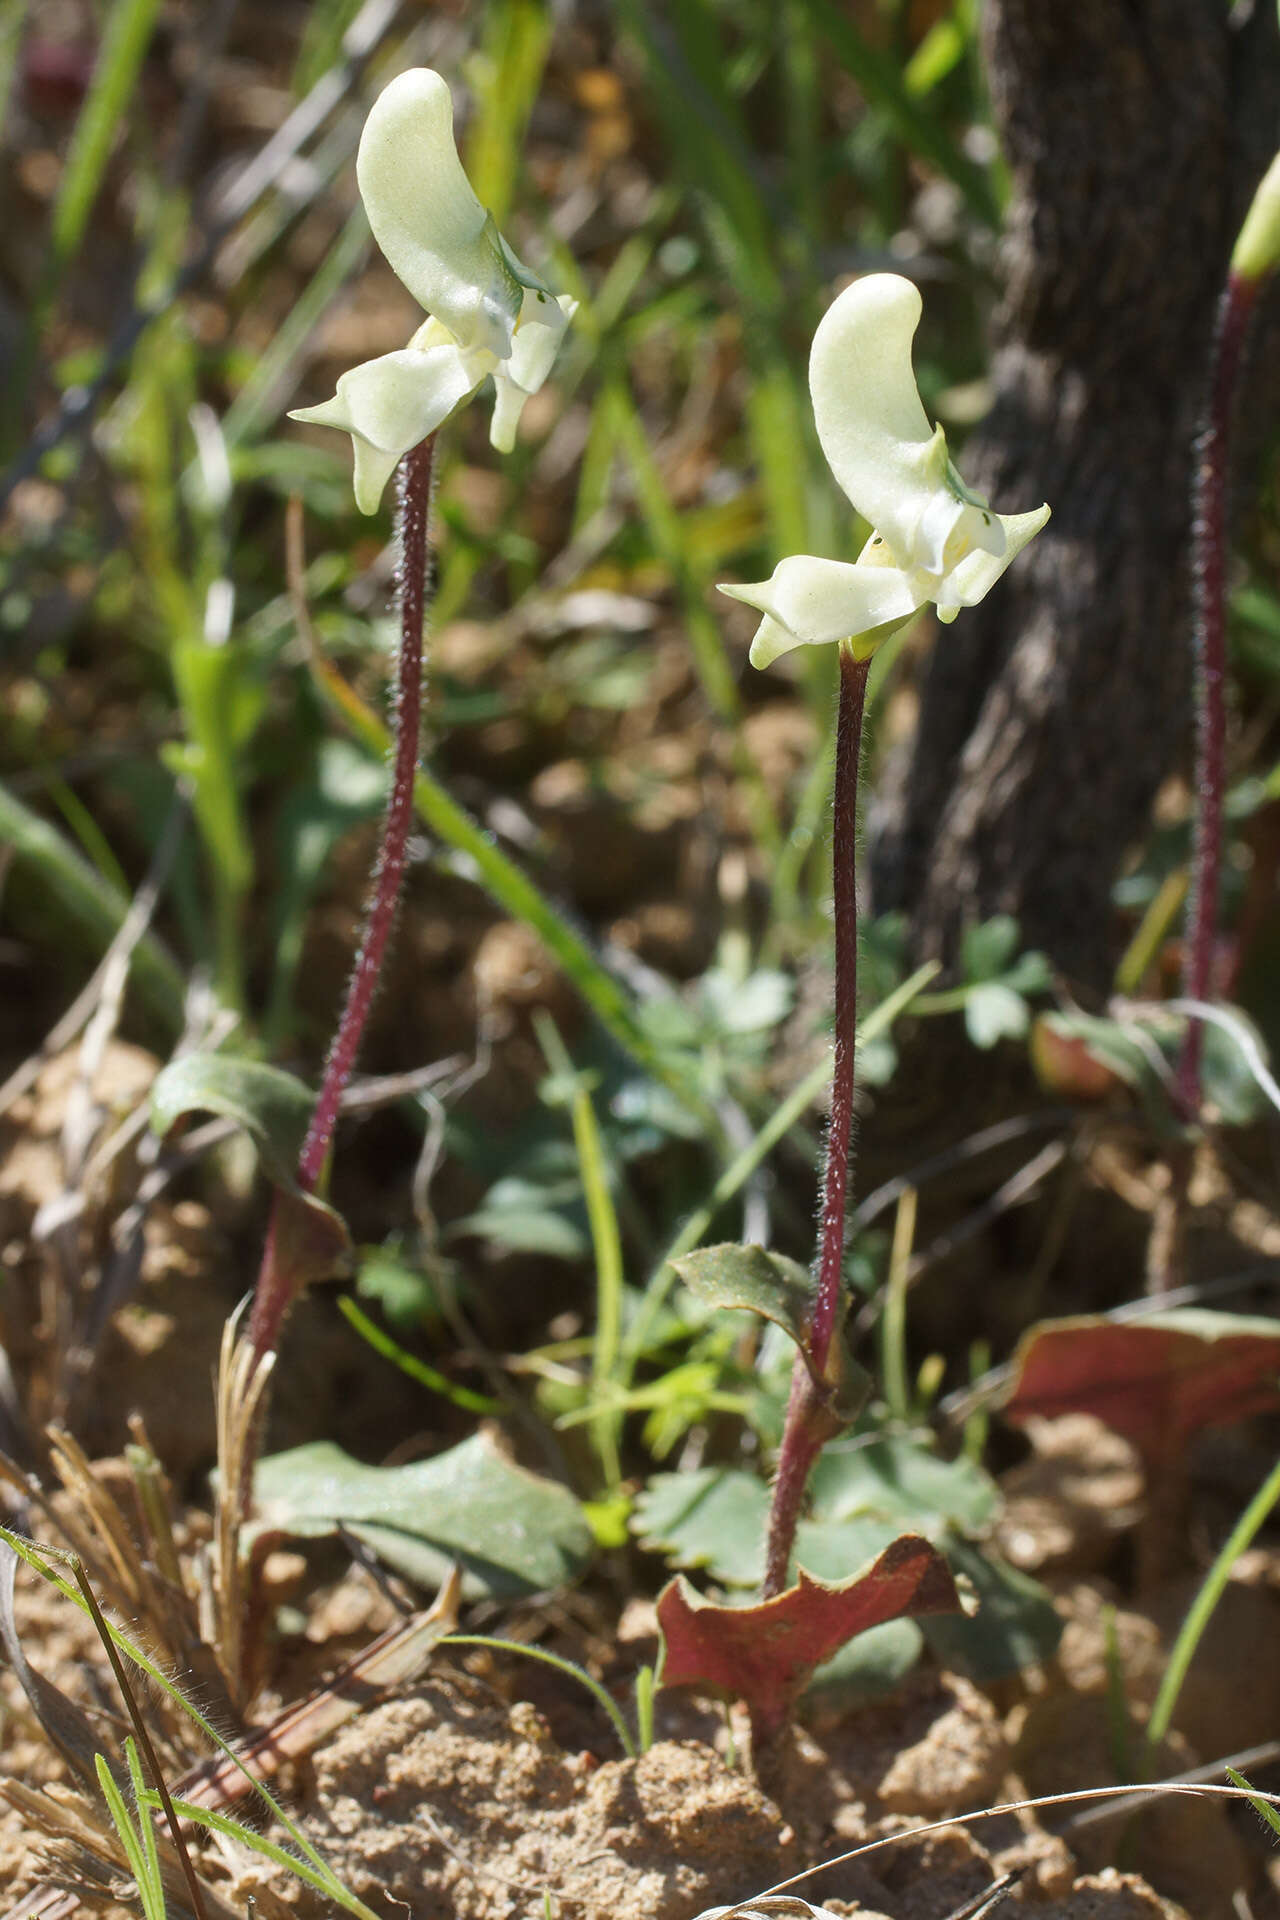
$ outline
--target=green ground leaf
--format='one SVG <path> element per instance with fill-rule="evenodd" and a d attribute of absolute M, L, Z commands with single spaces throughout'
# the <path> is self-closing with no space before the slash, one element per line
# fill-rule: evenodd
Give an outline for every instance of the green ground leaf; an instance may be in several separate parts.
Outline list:
<path fill-rule="evenodd" d="M 1027 1032 L 1030 1022 L 1029 1010 L 1022 996 L 1001 981 L 980 983 L 967 996 L 965 1002 L 965 1025 L 970 1040 L 979 1049 L 988 1050 L 1004 1039 L 1022 1039 Z"/>
<path fill-rule="evenodd" d="M 840 1521 L 868 1514 L 894 1520 L 933 1537 L 940 1522 L 975 1531 L 989 1524 L 1000 1501 L 997 1487 L 981 1467 L 964 1456 L 949 1461 L 905 1435 L 888 1435 L 868 1442 L 864 1438 L 828 1445 L 809 1482 L 813 1520 Z"/>
<path fill-rule="evenodd" d="M 1000 976 L 1013 961 L 1020 937 L 1019 923 L 1011 915 L 1003 914 L 968 928 L 961 939 L 961 963 L 965 980 L 973 982 L 991 981 Z"/>
<path fill-rule="evenodd" d="M 724 1243 L 686 1255 L 671 1262 L 683 1282 L 698 1299 L 711 1307 L 752 1312 L 780 1327 L 799 1348 L 804 1346 L 813 1287 L 808 1271 L 797 1262 L 758 1246 Z"/>
<path fill-rule="evenodd" d="M 163 1138 L 181 1118 L 192 1113 L 211 1113 L 229 1119 L 251 1136 L 258 1148 L 269 1176 L 286 1190 L 294 1188 L 298 1159 L 315 1106 L 315 1093 L 297 1078 L 275 1067 L 230 1055 L 194 1052 L 171 1061 L 157 1076 L 151 1091 L 151 1122 L 154 1132 Z"/>
<path fill-rule="evenodd" d="M 709 1467 L 687 1472 L 654 1475 L 636 1501 L 633 1525 L 645 1547 L 663 1554 L 671 1566 L 708 1569 L 719 1583 L 746 1588 L 757 1586 L 763 1574 L 765 1534 L 769 1502 L 768 1488 L 752 1473 L 731 1467 Z"/>
<path fill-rule="evenodd" d="M 256 1517 L 249 1542 L 271 1537 L 326 1538 L 342 1527 L 374 1549 L 385 1562 L 420 1585 L 438 1585 L 452 1562 L 460 1565 L 467 1597 L 513 1597 L 560 1587 L 581 1573 L 593 1554 L 592 1535 L 577 1500 L 565 1488 L 508 1462 L 486 1436 L 479 1434 L 434 1458 L 394 1467 L 368 1466 L 353 1459 L 333 1442 L 314 1442 L 262 1460 L 253 1482 Z"/>
<path fill-rule="evenodd" d="M 946 1554 L 955 1575 L 967 1583 L 978 1603 L 975 1612 L 924 1621 L 922 1635 L 941 1664 L 984 1685 L 1049 1659 L 1058 1646 L 1063 1624 L 1048 1590 L 1028 1575 L 986 1553 L 974 1543 L 950 1538 L 946 1542 Z"/>
<path fill-rule="evenodd" d="M 808 1691 L 838 1698 L 842 1704 L 851 1706 L 873 1699 L 892 1689 L 912 1670 L 925 1648 L 921 1626 L 911 1619 L 901 1619 L 872 1627 L 849 1642 L 815 1671 Z"/>
<path fill-rule="evenodd" d="M 1032 1066 L 1049 1090 L 1076 1093 L 1086 1098 L 1100 1098 L 1121 1082 L 1140 1094 L 1153 1111 L 1168 1108 L 1158 1073 L 1147 1051 L 1131 1031 L 1113 1020 L 1076 1012 L 1050 1012 L 1038 1017 L 1031 1047 Z"/>
<path fill-rule="evenodd" d="M 808 1363 L 808 1323 L 814 1288 L 808 1270 L 794 1261 L 758 1246 L 727 1243 L 675 1258 L 670 1264 L 697 1299 L 712 1307 L 752 1312 L 779 1327 L 793 1342 Z M 856 1419 L 868 1396 L 871 1380 L 848 1351 L 841 1326 L 837 1331 L 828 1365 L 839 1369 L 834 1392 L 827 1382 L 814 1380 L 835 1415 L 847 1423 Z"/>

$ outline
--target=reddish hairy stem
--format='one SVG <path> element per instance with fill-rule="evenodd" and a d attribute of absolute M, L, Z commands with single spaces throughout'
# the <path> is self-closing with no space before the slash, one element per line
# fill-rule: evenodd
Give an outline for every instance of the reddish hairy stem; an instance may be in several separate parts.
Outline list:
<path fill-rule="evenodd" d="M 765 1600 L 785 1590 L 797 1523 L 810 1470 L 832 1427 L 812 1377 L 824 1378 L 840 1318 L 848 1181 L 852 1136 L 856 1052 L 858 927 L 856 877 L 858 781 L 863 714 L 870 659 L 859 661 L 842 645 L 833 801 L 833 860 L 835 952 L 835 1018 L 834 1063 L 826 1152 L 815 1304 L 808 1329 L 808 1355 L 797 1355 L 773 1491 L 762 1596 Z"/>
<path fill-rule="evenodd" d="M 1259 282 L 1230 272 L 1219 306 L 1214 335 L 1206 416 L 1198 443 L 1193 492 L 1193 640 L 1195 663 L 1196 747 L 1195 778 L 1196 816 L 1183 988 L 1184 997 L 1207 1001 L 1213 995 L 1213 963 L 1219 901 L 1226 774 L 1225 755 L 1227 507 L 1233 408 L 1245 337 Z M 1178 1066 L 1177 1093 L 1188 1117 L 1198 1114 L 1201 1095 L 1202 1022 L 1190 1018 Z"/>
<path fill-rule="evenodd" d="M 311 1121 L 298 1161 L 297 1182 L 303 1192 L 313 1192 L 321 1180 L 330 1152 L 342 1098 L 354 1066 L 376 991 L 400 900 L 412 818 L 421 721 L 424 622 L 426 606 L 434 434 L 404 456 L 399 472 L 400 598 L 401 630 L 395 712 L 395 740 L 392 782 L 362 939 Z M 256 1359 L 275 1348 L 294 1294 L 292 1276 L 278 1272 L 279 1201 L 273 1208 L 248 1330 Z"/>

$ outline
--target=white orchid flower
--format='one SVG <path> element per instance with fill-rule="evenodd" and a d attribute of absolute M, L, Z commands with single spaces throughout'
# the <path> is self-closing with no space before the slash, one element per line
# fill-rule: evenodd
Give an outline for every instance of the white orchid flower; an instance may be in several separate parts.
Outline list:
<path fill-rule="evenodd" d="M 981 600 L 1050 515 L 1048 506 L 1020 515 L 999 515 L 966 487 L 949 460 L 943 428 L 930 429 L 912 372 L 911 347 L 923 306 L 915 285 L 896 274 L 872 274 L 852 283 L 830 306 L 815 333 L 808 372 L 815 421 L 824 453 L 843 491 L 874 530 L 854 564 L 801 555 L 782 560 L 769 581 L 720 589 L 763 613 L 749 654 L 753 666 L 764 667 L 798 646 L 847 641 L 861 660 L 930 601 L 944 623 Z"/>
<path fill-rule="evenodd" d="M 451 92 L 439 73 L 420 67 L 403 72 L 380 93 L 365 123 L 357 158 L 358 185 L 377 244 L 404 285 L 430 316 L 402 350 L 386 354 L 341 375 L 334 400 L 290 414 L 296 420 L 335 427 L 353 437 L 355 498 L 362 512 L 373 513 L 400 458 L 440 425 L 490 374 L 496 390 L 490 441 L 502 453 L 512 449 L 523 404 L 545 381 L 576 301 L 554 295 L 513 253 L 473 191 L 454 146 Z"/>

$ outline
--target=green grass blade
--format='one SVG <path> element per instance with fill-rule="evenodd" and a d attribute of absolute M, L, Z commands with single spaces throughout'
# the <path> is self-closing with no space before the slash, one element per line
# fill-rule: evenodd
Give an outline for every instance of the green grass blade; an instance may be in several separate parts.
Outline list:
<path fill-rule="evenodd" d="M 643 0 L 619 0 L 619 15 L 638 44 L 650 72 L 652 93 L 666 126 L 667 135 L 688 184 L 694 188 L 710 238 L 741 301 L 758 313 L 779 314 L 785 302 L 777 262 L 777 211 L 766 202 L 737 100 L 727 84 L 729 64 L 714 12 L 701 0 L 683 0 L 679 8 L 661 9 Z"/>
<path fill-rule="evenodd" d="M 479 1646 L 523 1656 L 551 1666 L 575 1679 L 586 1688 L 610 1719 L 627 1759 L 636 1758 L 635 1744 L 619 1709 L 603 1686 L 577 1664 L 542 1647 L 484 1635 L 464 1634 L 451 1634 L 441 1638 L 440 1646 L 461 1645 Z"/>
<path fill-rule="evenodd" d="M 783 841 L 775 809 L 742 735 L 742 709 L 732 665 L 719 625 L 706 605 L 707 582 L 690 568 L 680 514 L 668 492 L 630 392 L 619 382 L 612 390 L 608 400 L 616 444 L 630 467 L 637 500 L 655 551 L 669 571 L 679 598 L 695 668 L 713 714 L 730 732 L 735 769 L 743 785 L 754 837 L 762 850 L 774 855 Z"/>
<path fill-rule="evenodd" d="M 526 126 L 543 77 L 553 23 L 544 0 L 490 0 L 483 13 L 484 27 L 482 46 L 467 65 L 475 96 L 475 114 L 466 139 L 466 168 L 477 197 L 501 227 L 506 221 L 521 164 Z"/>
<path fill-rule="evenodd" d="M 606 1153 L 587 1085 L 573 1073 L 572 1063 L 549 1017 L 539 1023 L 539 1036 L 555 1071 L 573 1079 L 572 1120 L 576 1152 L 592 1240 L 596 1280 L 597 1305 L 592 1364 L 593 1395 L 602 1399 L 612 1387 L 619 1353 L 624 1275 L 620 1230 L 609 1183 Z M 616 1493 L 622 1479 L 619 1449 L 620 1415 L 605 1410 L 593 1422 L 593 1438 L 609 1495 Z"/>
<path fill-rule="evenodd" d="M 7 118 L 30 0 L 0 0 L 0 128 L 4 125 Z"/>
<path fill-rule="evenodd" d="M 145 1879 L 138 1878 L 147 1920 L 165 1920 L 165 1894 L 154 1822 L 146 1798 L 149 1791 L 143 1772 L 135 1738 L 131 1734 L 125 1741 L 126 1758 L 138 1816 L 138 1830 L 145 1866 Z M 155 1797 L 158 1807 L 160 1803 L 158 1793 Z"/>
<path fill-rule="evenodd" d="M 893 58 L 870 44 L 834 0 L 809 0 L 814 22 L 846 70 L 852 75 L 870 105 L 881 112 L 900 140 L 918 157 L 929 162 L 961 191 L 972 214 L 994 229 L 1000 223 L 996 196 L 988 176 L 957 147 L 934 114 L 912 96 Z"/>
<path fill-rule="evenodd" d="M 89 89 L 76 125 L 58 189 L 51 222 L 51 257 L 41 305 L 51 300 L 68 261 L 83 239 L 118 130 L 126 116 L 159 12 L 160 0 L 116 0 L 107 22 Z"/>
<path fill-rule="evenodd" d="M 364 1920 L 379 1919 L 344 1888 L 312 1843 L 290 1818 L 265 1783 L 258 1778 L 215 1726 L 136 1643 L 104 1616 L 101 1621 L 115 1646 L 199 1729 L 209 1743 L 236 1769 L 269 1813 L 281 1825 L 310 1867 L 323 1879 L 323 1890 Z M 57 1565 L 80 1565 L 75 1555 L 47 1545 L 38 1546 L 7 1527 L 0 1526 L 0 1537 L 20 1559 L 90 1619 L 93 1614 L 84 1596 L 55 1570 Z"/>
<path fill-rule="evenodd" d="M 290 369 L 301 365 L 304 344 L 368 252 L 371 235 L 363 205 L 357 205 L 262 355 L 255 362 L 252 372 L 228 410 L 223 423 L 223 434 L 229 451 L 251 442 L 278 421 L 285 399 L 291 397 Z"/>
<path fill-rule="evenodd" d="M 1224 1770 L 1230 1783 L 1248 1794 L 1250 1805 L 1273 1834 L 1280 1838 L 1280 1812 L 1266 1800 L 1254 1794 L 1250 1782 L 1232 1767 L 1226 1766 Z"/>
<path fill-rule="evenodd" d="M 1280 1466 L 1279 1462 L 1252 1498 L 1212 1564 L 1179 1629 L 1147 1723 L 1143 1745 L 1144 1773 L 1149 1771 L 1155 1751 L 1169 1729 L 1185 1679 L 1205 1629 L 1230 1578 L 1232 1567 L 1251 1543 L 1280 1498 Z"/>
<path fill-rule="evenodd" d="M 336 1902 L 361 1920 L 378 1920 L 378 1916 L 345 1888 L 327 1868 L 320 1872 L 307 1859 L 301 1859 L 255 1830 L 209 1808 L 174 1797 L 173 1806 L 178 1816 L 194 1825 L 242 1844 L 273 1864 L 286 1870 L 328 1899 Z M 148 1807 L 158 1804 L 158 1796 L 148 1789 L 146 1800 Z"/>
<path fill-rule="evenodd" d="M 105 949 L 128 913 L 130 904 L 126 895 L 103 878 L 55 828 L 0 784 L 0 843 L 11 848 L 19 862 L 29 864 L 38 875 L 47 898 L 66 920 L 72 921 L 95 949 Z M 175 1037 L 183 1028 L 186 987 L 180 968 L 155 935 L 147 931 L 134 948 L 131 964 L 133 981 L 150 1015 Z"/>
<path fill-rule="evenodd" d="M 462 1410 L 490 1416 L 505 1412 L 502 1403 L 490 1397 L 456 1385 L 436 1370 L 400 1346 L 394 1338 L 372 1320 L 350 1296 L 342 1296 L 337 1303 L 348 1322 L 373 1350 L 396 1366 L 418 1384 L 444 1398 Z"/>
<path fill-rule="evenodd" d="M 139 1834 L 134 1828 L 125 1800 L 104 1756 L 98 1753 L 95 1758 L 98 1781 L 108 1813 L 114 1825 L 143 1906 L 145 1920 L 156 1920 L 153 1902 L 153 1887 L 147 1872 L 147 1864 Z M 143 1825 L 148 1821 L 145 1813 L 140 1816 Z M 163 1920 L 163 1908 L 158 1919 Z"/>

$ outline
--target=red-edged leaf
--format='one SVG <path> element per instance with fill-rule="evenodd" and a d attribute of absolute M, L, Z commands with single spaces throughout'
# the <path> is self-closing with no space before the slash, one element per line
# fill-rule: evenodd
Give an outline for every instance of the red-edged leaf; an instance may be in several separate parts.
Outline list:
<path fill-rule="evenodd" d="M 1280 1321 L 1193 1309 L 1169 1312 L 1128 1324 L 1088 1315 L 1040 1325 L 1025 1335 L 1013 1359 L 1014 1385 L 1004 1416 L 1017 1424 L 1031 1417 L 1087 1411 L 1130 1440 L 1149 1464 L 1174 1459 L 1189 1436 L 1204 1426 L 1229 1423 L 1280 1404 Z"/>
<path fill-rule="evenodd" d="M 1029 1043 L 1030 1063 L 1040 1085 L 1051 1094 L 1086 1103 L 1096 1103 L 1130 1093 L 1130 1083 L 1106 1060 L 1090 1048 L 1085 1039 L 1062 1029 L 1047 1016 L 1041 1015 L 1033 1022 Z"/>
<path fill-rule="evenodd" d="M 927 1540 L 908 1534 L 891 1543 L 872 1564 L 849 1581 L 830 1587 L 799 1571 L 797 1585 L 767 1602 L 740 1608 L 720 1606 L 699 1596 L 680 1575 L 660 1595 L 656 1610 L 665 1645 L 662 1685 L 700 1684 L 747 1700 L 757 1738 L 770 1737 L 787 1721 L 794 1700 L 816 1668 L 858 1633 L 896 1618 L 961 1611 L 961 1602 L 946 1560 Z"/>
<path fill-rule="evenodd" d="M 341 1216 L 331 1207 L 313 1195 L 278 1188 L 274 1230 L 274 1257 L 276 1273 L 290 1300 L 297 1299 L 310 1283 L 343 1276 L 350 1272 L 353 1250 L 350 1234 Z"/>

